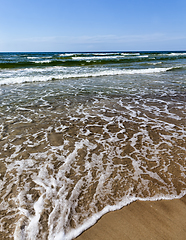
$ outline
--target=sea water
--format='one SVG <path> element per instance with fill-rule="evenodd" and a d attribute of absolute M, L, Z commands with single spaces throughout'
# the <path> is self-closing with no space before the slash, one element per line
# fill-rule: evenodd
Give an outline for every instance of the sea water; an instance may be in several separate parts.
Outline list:
<path fill-rule="evenodd" d="M 102 52 L 97 53 L 0 53 L 0 227 L 0 239 L 29 240 L 43 239 L 54 240 L 71 240 L 92 225 L 106 212 L 118 209 L 136 200 L 152 200 L 181 198 L 186 192 L 186 52 Z"/>

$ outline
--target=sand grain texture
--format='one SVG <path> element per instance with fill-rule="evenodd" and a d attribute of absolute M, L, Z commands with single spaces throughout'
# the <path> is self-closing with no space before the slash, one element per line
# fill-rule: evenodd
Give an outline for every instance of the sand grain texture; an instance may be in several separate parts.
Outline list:
<path fill-rule="evenodd" d="M 160 239 L 169 240 L 186 240 L 186 197 L 185 195 L 182 199 L 169 200 L 165 200 L 153 202 L 147 201 L 138 201 L 131 204 L 117 211 L 108 213 L 101 218 L 96 224 L 76 238 L 76 240 L 115 240 L 119 239 L 126 240 L 162 240 Z"/>

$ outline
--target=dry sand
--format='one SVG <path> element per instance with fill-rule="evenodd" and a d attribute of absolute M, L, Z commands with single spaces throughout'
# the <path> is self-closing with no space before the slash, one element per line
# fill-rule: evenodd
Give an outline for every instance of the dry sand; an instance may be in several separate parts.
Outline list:
<path fill-rule="evenodd" d="M 93 226 L 76 238 L 76 240 L 163 240 L 186 240 L 186 194 L 182 199 L 168 200 L 163 200 L 154 202 L 148 201 L 144 202 L 140 201 L 135 202 L 117 211 L 108 213 L 105 215 Z"/>

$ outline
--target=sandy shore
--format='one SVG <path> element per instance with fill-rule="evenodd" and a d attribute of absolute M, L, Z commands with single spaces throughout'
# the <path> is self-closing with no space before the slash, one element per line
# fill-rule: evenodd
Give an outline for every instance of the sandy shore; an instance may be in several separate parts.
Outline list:
<path fill-rule="evenodd" d="M 93 226 L 76 238 L 76 240 L 151 240 L 186 240 L 186 194 L 183 198 L 174 200 L 164 200 L 153 202 L 146 201 L 146 202 L 137 201 L 117 211 L 109 213 L 105 215 Z"/>

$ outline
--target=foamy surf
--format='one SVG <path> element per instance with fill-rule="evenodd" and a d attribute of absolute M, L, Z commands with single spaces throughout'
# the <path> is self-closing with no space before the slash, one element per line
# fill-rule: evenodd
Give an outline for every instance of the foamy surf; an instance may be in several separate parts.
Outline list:
<path fill-rule="evenodd" d="M 67 73 L 65 72 L 63 67 L 54 68 L 54 69 L 50 67 L 48 70 L 38 69 L 37 70 L 33 69 L 33 73 L 37 73 L 33 76 L 32 75 L 32 69 L 29 69 L 29 74 L 27 68 L 25 71 L 21 70 L 17 70 L 20 72 L 13 73 L 10 73 L 10 77 L 8 77 L 8 73 L 0 79 L 0 85 L 4 85 L 17 84 L 33 82 L 41 82 L 48 81 L 65 79 L 74 78 L 86 78 L 93 77 L 110 76 L 138 74 L 149 74 L 165 72 L 175 68 L 158 68 L 136 69 L 124 69 L 103 70 L 105 71 L 98 70 L 95 72 L 89 72 L 87 69 L 85 73 L 84 72 L 84 68 L 82 72 L 77 69 L 78 70 L 72 69 L 79 73 L 75 73 L 71 72 Z M 11 76 L 11 74 L 13 74 L 13 76 Z M 44 61 L 45 62 L 49 60 Z"/>

